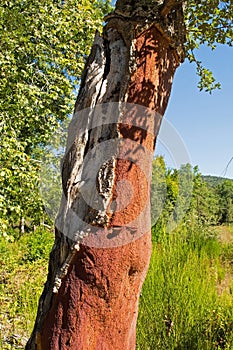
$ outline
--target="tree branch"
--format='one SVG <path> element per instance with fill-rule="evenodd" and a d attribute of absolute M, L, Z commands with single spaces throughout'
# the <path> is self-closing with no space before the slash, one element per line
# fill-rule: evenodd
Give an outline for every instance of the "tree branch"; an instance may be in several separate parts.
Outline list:
<path fill-rule="evenodd" d="M 178 5 L 179 5 L 185 2 L 186 1 L 178 0 L 165 0 L 161 10 L 160 13 L 163 16 L 169 15 L 168 14 L 172 9 Z"/>

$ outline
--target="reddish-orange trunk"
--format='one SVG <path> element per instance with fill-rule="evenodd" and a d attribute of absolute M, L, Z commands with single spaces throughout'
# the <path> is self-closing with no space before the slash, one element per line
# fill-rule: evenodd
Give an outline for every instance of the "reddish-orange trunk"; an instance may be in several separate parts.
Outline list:
<path fill-rule="evenodd" d="M 70 206 L 89 226 L 88 234 L 84 238 L 76 240 L 59 227 L 56 231 L 56 240 L 50 259 L 49 275 L 40 302 L 35 328 L 26 348 L 28 350 L 134 350 L 136 343 L 136 323 L 138 311 L 138 303 L 142 285 L 148 268 L 151 251 L 150 224 L 150 213 L 148 209 L 150 186 L 149 166 L 139 166 L 149 163 L 148 154 L 153 154 L 157 133 L 168 102 L 174 73 L 179 63 L 179 58 L 171 37 L 156 23 L 150 17 L 150 23 L 146 23 L 146 14 L 138 18 L 131 16 L 124 18 L 122 1 L 118 1 L 116 12 L 110 15 L 102 38 L 97 35 L 84 73 L 79 95 L 76 105 L 76 112 L 93 105 L 120 102 L 143 106 L 148 109 L 141 110 L 134 107 L 122 118 L 120 114 L 116 122 L 94 127 L 86 126 L 86 140 L 83 136 L 79 142 L 75 141 L 67 152 L 63 167 L 63 184 L 65 201 L 69 200 Z M 110 176 L 107 180 L 100 177 L 98 187 L 106 203 L 103 210 L 99 212 L 85 203 L 77 183 L 77 159 L 81 156 L 80 165 L 84 161 L 85 155 L 103 140 L 106 142 L 113 138 L 122 141 L 119 153 L 102 169 Z M 182 8 L 176 4 L 175 11 L 182 17 Z M 147 112 L 156 111 L 155 118 L 147 117 Z M 66 206 L 66 210 L 61 206 L 63 214 L 69 211 Z M 77 146 L 81 149 L 77 155 Z M 108 151 L 107 145 L 103 153 Z M 132 187 L 123 184 L 130 183 Z M 127 159 L 126 154 L 131 154 Z M 70 133 L 75 131 L 71 128 Z"/>
<path fill-rule="evenodd" d="M 41 349 L 101 350 L 134 349 L 135 345 L 135 330 L 137 315 L 138 294 L 144 279 L 149 260 L 150 248 L 150 234 L 145 234 L 140 239 L 122 247 L 101 249 L 82 246 L 80 250 L 75 256 L 64 279 L 58 294 L 53 299 L 52 306 L 44 321 L 46 325 L 42 330 L 39 341 Z"/>

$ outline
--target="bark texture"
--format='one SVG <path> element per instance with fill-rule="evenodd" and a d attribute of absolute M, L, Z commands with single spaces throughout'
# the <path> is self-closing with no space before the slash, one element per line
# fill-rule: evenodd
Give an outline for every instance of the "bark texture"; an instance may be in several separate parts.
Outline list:
<path fill-rule="evenodd" d="M 134 350 L 136 343 L 136 324 L 140 291 L 148 268 L 151 250 L 150 223 L 149 210 L 145 211 L 139 224 L 131 227 L 129 223 L 136 220 L 148 202 L 149 196 L 150 182 L 137 163 L 118 155 L 103 159 L 102 166 L 97 169 L 94 160 L 99 157 L 94 148 L 99 144 L 111 140 L 130 140 L 121 146 L 121 154 L 133 153 L 130 142 L 153 152 L 157 135 L 150 130 L 159 130 L 160 118 L 164 113 L 169 99 L 174 72 L 183 58 L 183 45 L 185 38 L 182 9 L 182 1 L 144 1 L 118 0 L 115 11 L 106 17 L 106 24 L 102 37 L 97 32 L 83 75 L 79 94 L 75 108 L 75 114 L 87 108 L 109 103 L 128 103 L 140 105 L 157 112 L 158 118 L 151 119 L 145 115 L 136 115 L 133 110 L 123 118 L 120 113 L 117 121 L 113 123 L 111 119 L 113 113 L 105 113 L 103 105 L 101 117 L 97 112 L 98 122 L 93 124 L 94 116 L 74 120 L 70 125 L 67 149 L 62 168 L 63 188 L 63 196 L 57 222 L 55 242 L 50 257 L 48 278 L 41 296 L 34 330 L 26 346 L 26 350 Z M 85 200 L 85 196 L 92 199 L 92 203 L 99 200 L 97 209 Z M 83 226 L 72 219 L 73 212 L 82 220 Z M 146 165 L 151 160 L 142 155 L 139 160 Z M 130 182 L 133 192 L 124 185 L 124 181 Z M 89 163 L 84 163 L 89 154 L 91 154 Z M 107 146 L 101 154 L 109 151 Z M 93 189 L 97 188 L 98 196 Z"/>

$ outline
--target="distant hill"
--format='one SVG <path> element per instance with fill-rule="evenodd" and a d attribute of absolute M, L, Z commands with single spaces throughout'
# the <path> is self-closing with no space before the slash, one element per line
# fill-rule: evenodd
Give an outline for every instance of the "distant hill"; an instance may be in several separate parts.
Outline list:
<path fill-rule="evenodd" d="M 227 180 L 229 180 L 233 182 L 233 179 L 226 178 L 224 177 L 220 177 L 208 175 L 202 175 L 203 180 L 209 185 L 207 186 L 214 187 L 215 187 Z"/>

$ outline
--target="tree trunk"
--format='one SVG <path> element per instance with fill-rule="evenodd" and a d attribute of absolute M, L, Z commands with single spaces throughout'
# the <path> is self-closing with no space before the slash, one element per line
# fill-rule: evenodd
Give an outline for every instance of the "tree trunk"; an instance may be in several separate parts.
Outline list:
<path fill-rule="evenodd" d="M 59 214 L 56 223 L 56 238 L 50 257 L 48 278 L 41 297 L 34 329 L 25 349 L 52 350 L 134 350 L 136 342 L 136 324 L 140 291 L 148 268 L 151 250 L 149 195 L 151 171 L 150 167 L 159 126 L 167 105 L 171 89 L 174 72 L 183 58 L 183 43 L 185 39 L 181 1 L 155 1 L 134 1 L 118 0 L 115 11 L 106 17 L 106 23 L 102 37 L 97 32 L 83 75 L 79 95 L 76 103 L 74 116 L 69 129 L 67 148 L 62 167 L 63 195 Z"/>

